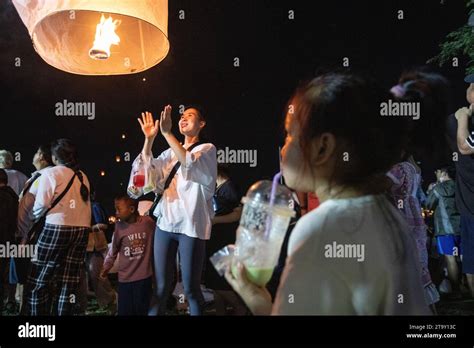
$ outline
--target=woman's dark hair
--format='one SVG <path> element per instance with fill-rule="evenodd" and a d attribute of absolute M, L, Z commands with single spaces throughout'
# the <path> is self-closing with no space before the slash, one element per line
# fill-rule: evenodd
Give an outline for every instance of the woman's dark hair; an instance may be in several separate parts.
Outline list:
<path fill-rule="evenodd" d="M 49 165 L 53 165 L 52 159 L 51 146 L 50 144 L 42 144 L 38 147 L 43 156 L 43 158 L 48 164 Z"/>
<path fill-rule="evenodd" d="M 58 139 L 52 142 L 51 148 L 51 152 L 56 158 L 60 164 L 64 165 L 74 170 L 79 168 L 78 158 L 78 154 L 76 146 L 71 140 L 67 139 Z"/>
<path fill-rule="evenodd" d="M 331 179 L 330 185 L 335 184 L 341 186 L 355 186 L 368 193 L 384 192 L 387 188 L 388 182 L 384 174 L 398 161 L 406 140 L 406 122 L 402 118 L 386 117 L 381 115 L 382 104 L 390 99 L 390 94 L 373 82 L 373 80 L 349 73 L 325 73 L 299 88 L 289 103 L 294 103 L 295 120 L 298 122 L 300 131 L 299 140 L 306 166 L 313 170 L 310 153 L 312 140 L 326 132 L 334 135 L 337 140 L 336 156 L 337 160 Z"/>
<path fill-rule="evenodd" d="M 396 99 L 400 102 L 415 102 L 420 104 L 420 116 L 418 120 L 410 120 L 409 125 L 409 139 L 406 146 L 405 153 L 405 158 L 412 155 L 416 158 L 428 158 L 439 165 L 441 163 L 446 163 L 449 157 L 449 149 L 446 129 L 449 112 L 450 95 L 449 86 L 449 82 L 441 75 L 422 67 L 404 72 L 399 79 L 402 95 Z"/>
<path fill-rule="evenodd" d="M 83 175 L 79 168 L 78 156 L 77 149 L 75 145 L 71 140 L 67 139 L 59 139 L 54 141 L 53 142 L 51 148 L 52 155 L 57 159 L 59 163 L 73 170 L 76 174 L 81 183 L 80 191 L 81 197 L 86 203 L 90 198 L 89 190 L 83 181 Z"/>
<path fill-rule="evenodd" d="M 202 107 L 196 104 L 188 104 L 187 106 L 186 104 L 184 111 L 183 109 L 183 113 L 187 110 L 191 109 L 195 109 L 197 112 L 197 116 L 199 117 L 200 121 L 206 121 L 206 118 Z"/>

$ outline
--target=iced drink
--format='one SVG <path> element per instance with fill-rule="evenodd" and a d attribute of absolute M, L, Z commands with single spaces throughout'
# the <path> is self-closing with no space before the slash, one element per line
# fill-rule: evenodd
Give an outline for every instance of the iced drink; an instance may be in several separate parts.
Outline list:
<path fill-rule="evenodd" d="M 250 267 L 246 267 L 246 275 L 249 280 L 253 283 L 259 286 L 264 287 L 268 282 L 271 278 L 274 270 L 274 268 L 268 268 L 266 269 L 262 268 Z M 234 276 L 236 276 L 237 270 L 235 266 L 233 266 L 232 269 Z"/>
<path fill-rule="evenodd" d="M 290 204 L 292 197 L 291 191 L 282 185 L 274 186 L 275 195 L 272 204 L 270 204 L 271 199 L 272 181 L 260 181 L 251 186 L 246 195 L 242 200 L 244 204 L 242 215 L 238 229 L 233 260 L 233 271 L 235 274 L 235 264 L 239 261 L 244 264 L 249 280 L 260 286 L 264 286 L 270 279 L 274 269 L 277 264 L 281 249 L 282 244 L 291 218 L 295 213 Z"/>

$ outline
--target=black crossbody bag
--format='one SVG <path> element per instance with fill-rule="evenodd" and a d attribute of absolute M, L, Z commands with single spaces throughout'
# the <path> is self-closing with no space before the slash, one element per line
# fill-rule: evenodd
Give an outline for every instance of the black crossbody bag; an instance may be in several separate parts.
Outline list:
<path fill-rule="evenodd" d="M 64 197 L 71 187 L 77 175 L 76 171 L 71 179 L 64 191 L 54 200 L 52 204 L 42 215 L 33 225 L 28 234 L 28 243 L 34 245 L 37 241 L 40 234 L 43 229 L 45 224 L 46 216 L 61 200 Z"/>
<path fill-rule="evenodd" d="M 162 197 L 164 192 L 169 186 L 173 178 L 176 174 L 182 163 L 178 161 L 174 166 L 168 176 L 165 182 L 165 184 L 162 192 L 156 195 L 152 205 L 148 211 L 145 215 L 149 215 L 152 219 L 156 221 L 157 219 L 153 214 L 153 213 Z M 204 144 L 201 142 L 197 142 L 188 147 L 185 151 L 191 151 L 191 150 L 199 145 Z"/>

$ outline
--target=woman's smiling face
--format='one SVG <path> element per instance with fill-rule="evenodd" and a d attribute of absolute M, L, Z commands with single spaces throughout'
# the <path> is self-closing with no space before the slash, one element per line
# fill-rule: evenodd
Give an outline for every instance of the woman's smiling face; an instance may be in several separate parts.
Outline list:
<path fill-rule="evenodd" d="M 199 118 L 199 114 L 197 110 L 193 108 L 190 108 L 185 110 L 181 116 L 179 123 L 179 129 L 181 134 L 189 136 L 194 136 L 198 135 L 201 129 L 205 126 L 205 122 Z"/>

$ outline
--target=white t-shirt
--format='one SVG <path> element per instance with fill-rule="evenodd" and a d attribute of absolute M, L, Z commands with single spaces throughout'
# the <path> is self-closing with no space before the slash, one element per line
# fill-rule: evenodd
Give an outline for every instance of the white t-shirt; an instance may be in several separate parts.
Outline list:
<path fill-rule="evenodd" d="M 70 189 L 57 205 L 46 215 L 46 223 L 51 224 L 64 226 L 91 227 L 91 210 L 90 199 L 85 203 L 81 197 L 80 192 L 81 183 L 76 176 Z M 60 165 L 44 169 L 38 180 L 38 185 L 36 191 L 32 186 L 32 193 L 36 196 L 33 208 L 33 217 L 37 219 L 50 207 L 53 202 L 65 189 L 73 175 L 74 171 L 67 167 Z M 87 177 L 83 172 L 83 182 L 90 191 L 90 185 Z"/>
<path fill-rule="evenodd" d="M 217 173 L 217 157 L 215 145 L 208 143 L 204 143 L 186 152 L 186 165 L 181 165 L 153 213 L 157 218 L 157 226 L 164 231 L 184 234 L 191 237 L 206 240 L 210 238 L 212 225 L 211 219 L 214 215 L 212 204 L 212 198 L 215 190 Z M 152 164 L 156 167 L 159 192 L 163 189 L 166 180 L 173 167 L 177 162 L 177 158 L 170 147 L 157 158 L 152 160 Z"/>
<path fill-rule="evenodd" d="M 431 314 L 425 301 L 416 246 L 400 213 L 385 197 L 370 195 L 356 198 L 328 200 L 298 221 L 291 235 L 288 248 L 288 256 L 273 308 L 273 314 L 286 315 L 426 315 Z"/>

